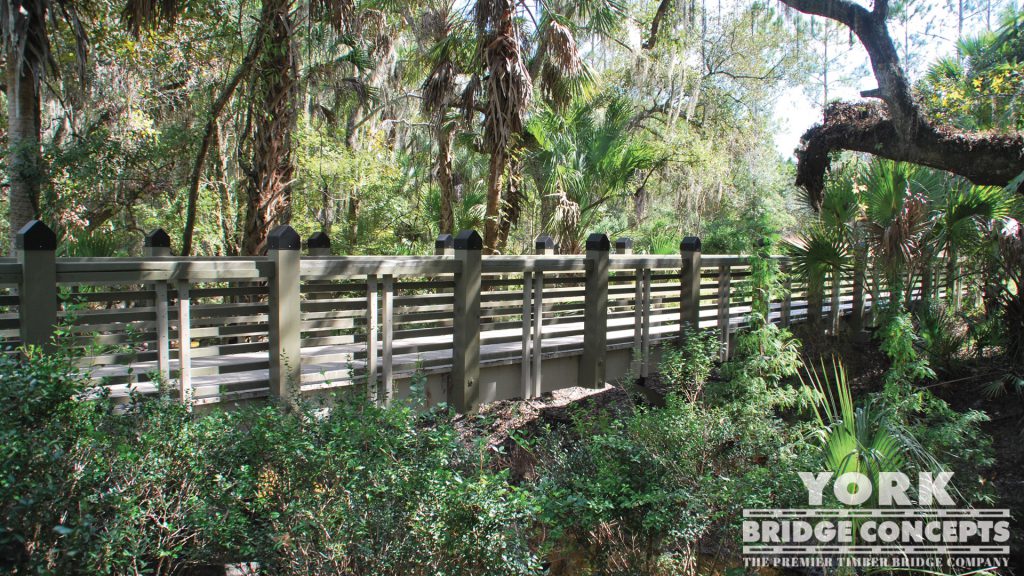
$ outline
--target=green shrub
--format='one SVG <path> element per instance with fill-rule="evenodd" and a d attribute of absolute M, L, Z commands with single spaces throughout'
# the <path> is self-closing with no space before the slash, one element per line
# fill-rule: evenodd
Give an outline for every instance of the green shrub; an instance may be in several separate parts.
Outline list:
<path fill-rule="evenodd" d="M 623 420 L 598 419 L 576 420 L 575 429 L 581 441 L 564 438 L 553 441 L 544 454 L 539 491 L 545 523 L 549 529 L 550 557 L 561 562 L 560 573 L 589 574 L 635 574 L 678 573 L 678 569 L 663 568 L 668 559 L 693 567 L 699 543 L 715 537 L 727 547 L 741 534 L 738 525 L 743 507 L 771 507 L 783 501 L 795 502 L 796 473 L 786 475 L 785 470 L 793 470 L 799 453 L 783 424 L 769 414 L 739 420 L 731 409 L 703 407 L 672 394 L 665 408 L 644 409 Z"/>
<path fill-rule="evenodd" d="M 710 330 L 703 331 L 686 329 L 682 344 L 669 343 L 662 348 L 659 366 L 659 373 L 665 383 L 669 385 L 672 391 L 681 394 L 692 403 L 702 397 L 704 388 L 719 355 L 720 347 L 717 332 Z"/>
<path fill-rule="evenodd" d="M 256 560 L 267 573 L 404 574 L 525 574 L 538 572 L 538 562 L 528 544 L 534 509 L 529 493 L 509 484 L 505 473 L 491 471 L 486 457 L 465 447 L 445 414 L 434 414 L 428 427 L 409 408 L 377 408 L 362 402 L 339 401 L 326 415 L 309 408 L 286 413 L 270 405 L 198 416 L 168 398 L 135 398 L 124 413 L 116 413 L 102 395 L 86 401 L 80 397 L 90 391 L 65 357 L 32 353 L 26 360 L 0 356 L 0 470 L 0 572 L 47 574 L 168 574 L 203 565 Z"/>
<path fill-rule="evenodd" d="M 920 344 L 926 354 L 930 364 L 949 372 L 954 368 L 967 344 L 966 334 L 961 328 L 959 320 L 948 307 L 937 301 L 924 301 L 915 312 L 914 317 Z"/>

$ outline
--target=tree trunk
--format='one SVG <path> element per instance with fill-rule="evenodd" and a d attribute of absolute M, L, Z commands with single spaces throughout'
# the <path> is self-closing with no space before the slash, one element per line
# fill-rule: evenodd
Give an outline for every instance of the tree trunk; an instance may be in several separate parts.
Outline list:
<path fill-rule="evenodd" d="M 214 165 L 214 177 L 216 184 L 220 206 L 220 225 L 225 255 L 237 255 L 238 251 L 235 229 L 236 219 L 235 202 L 228 184 L 228 180 L 220 134 L 220 126 L 218 121 L 216 128 L 214 141 L 212 145 L 216 161 Z"/>
<path fill-rule="evenodd" d="M 454 234 L 454 221 L 453 206 L 455 199 L 455 191 L 452 162 L 452 149 L 454 134 L 451 130 L 446 129 L 438 122 L 436 128 L 436 138 L 439 146 L 436 170 L 436 175 L 440 191 L 440 211 L 439 232 L 443 234 Z"/>
<path fill-rule="evenodd" d="M 517 225 L 520 217 L 523 197 L 522 192 L 522 182 L 521 163 L 514 154 L 508 163 L 508 173 L 505 184 L 506 188 L 504 200 L 501 205 L 498 235 L 495 248 L 497 253 L 504 253 L 506 249 L 511 227 Z"/>
<path fill-rule="evenodd" d="M 19 59 L 8 50 L 6 67 L 8 122 L 8 175 L 9 183 L 8 196 L 9 218 L 9 253 L 13 254 L 15 238 L 19 230 L 29 221 L 39 216 L 39 201 L 43 167 L 40 148 L 40 100 L 33 77 L 28 67 L 19 65 Z"/>
<path fill-rule="evenodd" d="M 490 159 L 485 218 L 484 254 L 494 254 L 497 246 L 499 215 L 499 209 L 501 198 L 501 183 L 506 163 L 506 154 L 504 150 L 498 148 L 492 154 Z"/>
<path fill-rule="evenodd" d="M 262 43 L 263 25 L 257 31 L 242 62 L 211 106 L 200 147 L 194 162 L 190 180 L 190 185 L 186 215 L 186 219 L 182 241 L 182 255 L 187 257 L 191 254 L 200 184 L 207 154 L 212 143 L 218 136 L 218 120 L 221 113 L 233 95 L 235 90 L 242 79 L 248 73 L 259 53 Z"/>
<path fill-rule="evenodd" d="M 629 228 L 638 228 L 645 218 L 648 197 L 648 193 L 645 185 L 641 185 L 636 191 L 633 196 L 633 209 L 629 224 Z"/>
<path fill-rule="evenodd" d="M 252 162 L 246 183 L 247 213 L 242 249 L 245 255 L 258 255 L 264 252 L 267 237 L 272 227 L 289 219 L 290 189 L 294 173 L 291 136 L 296 121 L 297 73 L 296 55 L 292 41 L 293 28 L 289 12 L 290 0 L 263 0 L 260 24 L 266 28 L 265 47 L 258 58 L 254 93 L 252 139 Z"/>
<path fill-rule="evenodd" d="M 353 254 L 358 241 L 359 200 L 357 188 L 353 185 L 348 202 L 347 216 L 348 232 L 347 236 L 348 244 L 348 250 Z"/>
<path fill-rule="evenodd" d="M 808 322 L 813 329 L 817 330 L 820 326 L 822 315 L 824 283 L 824 277 L 811 276 L 807 278 L 807 316 Z"/>

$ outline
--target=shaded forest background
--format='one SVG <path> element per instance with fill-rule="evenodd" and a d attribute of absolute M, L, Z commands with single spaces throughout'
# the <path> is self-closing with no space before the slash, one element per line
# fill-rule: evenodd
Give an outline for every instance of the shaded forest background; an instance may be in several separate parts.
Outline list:
<path fill-rule="evenodd" d="M 805 113 L 815 117 L 841 90 L 869 74 L 859 39 L 840 22 L 804 14 L 780 3 L 679 0 L 636 2 L 625 0 L 544 1 L 244 0 L 117 0 L 75 1 L 10 2 L 5 17 L 6 111 L 2 123 L 7 168 L 0 226 L 9 239 L 20 223 L 37 216 L 58 228 L 66 254 L 107 255 L 137 252 L 143 232 L 159 226 L 171 233 L 176 252 L 205 255 L 260 254 L 270 228 L 288 221 L 305 236 L 320 230 L 331 235 L 336 253 L 422 253 L 438 233 L 477 227 L 491 252 L 520 253 L 542 232 L 553 234 L 563 253 L 577 252 L 589 231 L 633 236 L 642 251 L 674 252 L 682 234 L 701 234 L 707 250 L 735 252 L 769 231 L 792 230 L 802 210 L 794 163 L 775 146 L 777 99 L 800 88 L 816 106 Z M 908 0 L 889 4 L 886 22 L 918 102 L 928 119 L 963 130 L 1011 133 L 1020 128 L 1020 44 L 1006 41 L 1019 30 L 1020 14 L 1006 2 Z"/>

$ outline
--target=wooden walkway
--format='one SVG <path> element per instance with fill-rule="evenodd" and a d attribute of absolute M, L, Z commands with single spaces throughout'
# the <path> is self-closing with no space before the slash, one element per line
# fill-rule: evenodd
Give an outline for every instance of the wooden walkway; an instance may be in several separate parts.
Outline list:
<path fill-rule="evenodd" d="M 305 256 L 300 254 L 297 236 L 288 228 L 279 229 L 267 256 L 243 258 L 179 258 L 171 256 L 167 237 L 160 230 L 148 236 L 143 258 L 55 258 L 40 223 L 26 229 L 26 245 L 44 248 L 22 251 L 17 259 L 0 259 L 0 344 L 48 343 L 54 324 L 63 324 L 80 353 L 82 370 L 111 388 L 112 396 L 156 392 L 158 380 L 185 401 L 203 404 L 292 395 L 297 387 L 304 393 L 368 383 L 381 402 L 407 394 L 414 375 L 423 377 L 429 402 L 447 401 L 466 411 L 489 399 L 536 396 L 542 392 L 577 385 L 598 386 L 628 372 L 643 376 L 656 364 L 658 343 L 679 337 L 682 324 L 718 329 L 726 351 L 729 335 L 745 322 L 750 309 L 749 257 L 701 254 L 697 239 L 686 240 L 679 256 L 634 256 L 627 241 L 618 242 L 613 253 L 605 236 L 592 236 L 585 256 L 555 256 L 548 238 L 539 238 L 536 256 L 481 256 L 475 232 L 439 239 L 435 256 L 343 257 L 325 255 L 325 238 L 311 238 Z M 809 312 L 804 288 L 790 283 L 786 298 L 772 304 L 771 320 L 784 324 L 804 319 Z M 848 282 L 839 287 L 842 313 L 861 313 L 872 295 Z"/>

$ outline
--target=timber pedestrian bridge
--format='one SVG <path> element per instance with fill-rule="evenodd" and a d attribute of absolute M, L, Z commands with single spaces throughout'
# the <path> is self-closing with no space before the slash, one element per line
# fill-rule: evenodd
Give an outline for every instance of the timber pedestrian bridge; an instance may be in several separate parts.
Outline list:
<path fill-rule="evenodd" d="M 95 258 L 57 258 L 55 234 L 41 222 L 32 221 L 18 233 L 16 258 L 0 259 L 0 347 L 8 349 L 24 344 L 50 346 L 55 332 L 78 352 L 77 365 L 119 397 L 164 391 L 197 405 L 314 395 L 337 388 L 363 386 L 383 404 L 416 390 L 430 403 L 447 402 L 460 411 L 473 410 L 479 403 L 514 397 L 528 398 L 570 386 L 600 386 L 630 373 L 644 377 L 655 364 L 659 344 L 678 337 L 685 325 L 717 329 L 727 352 L 730 334 L 745 323 L 750 310 L 750 257 L 729 255 L 702 255 L 698 238 L 684 238 L 679 255 L 634 255 L 628 238 L 611 245 L 605 234 L 594 234 L 587 240 L 585 256 L 555 255 L 550 237 L 537 239 L 535 256 L 482 256 L 480 237 L 473 230 L 439 237 L 434 256 L 330 256 L 328 237 L 319 233 L 307 240 L 304 254 L 298 234 L 286 225 L 271 232 L 266 257 L 173 257 L 168 236 L 160 229 L 146 236 L 143 257 Z M 788 281 L 784 299 L 771 303 L 770 320 L 785 325 L 808 317 L 805 289 Z M 862 313 L 870 296 L 848 283 L 822 309 Z"/>

